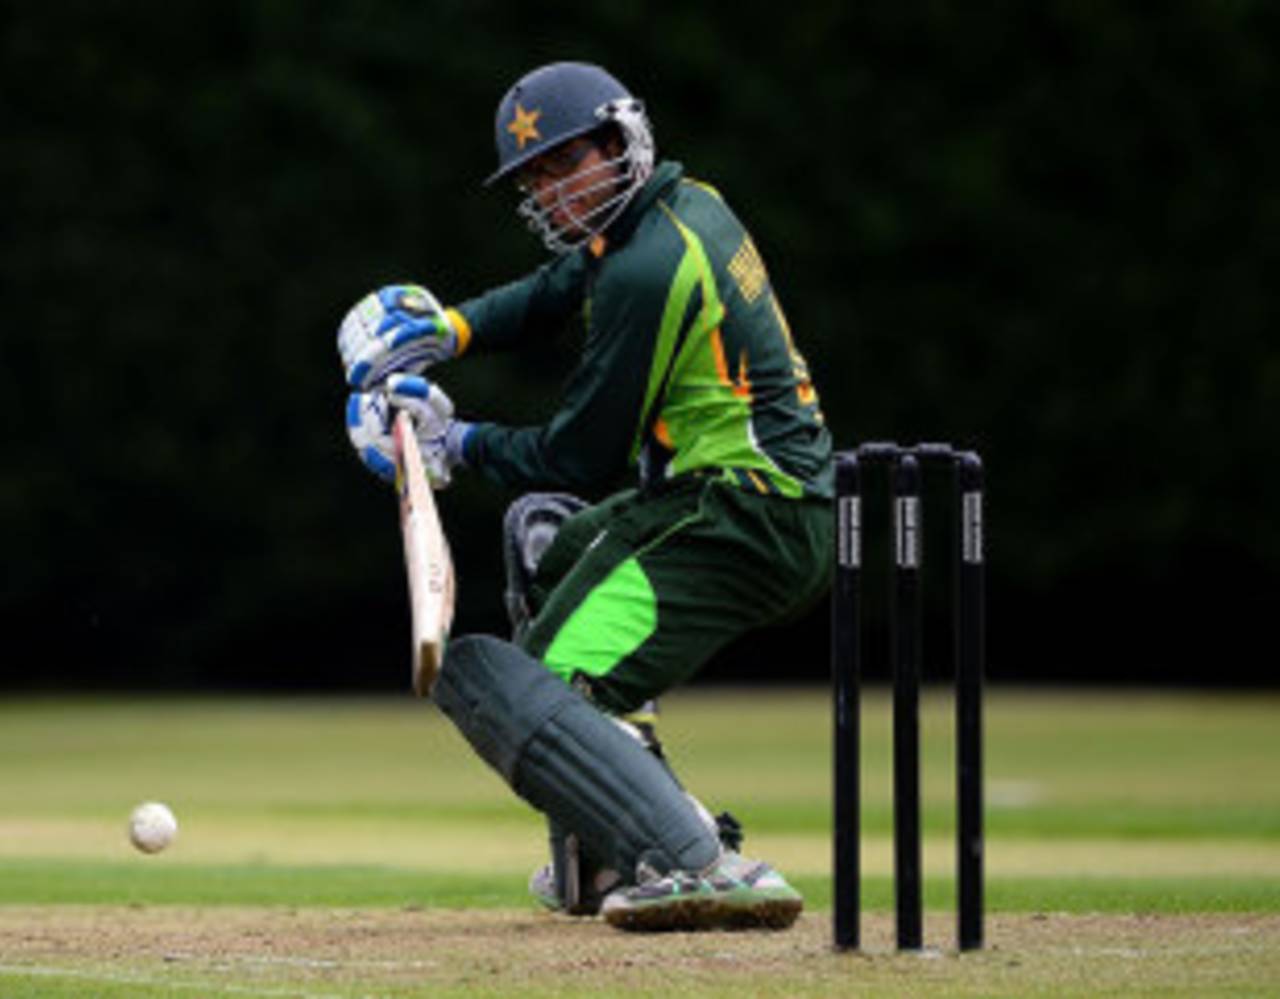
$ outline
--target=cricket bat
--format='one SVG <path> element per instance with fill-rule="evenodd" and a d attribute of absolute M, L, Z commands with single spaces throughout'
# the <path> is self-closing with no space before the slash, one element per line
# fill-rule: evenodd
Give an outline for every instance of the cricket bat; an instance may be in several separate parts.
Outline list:
<path fill-rule="evenodd" d="M 454 613 L 455 601 L 455 576 L 450 552 L 424 466 L 411 417 L 405 411 L 398 411 L 393 424 L 401 523 L 410 601 L 412 629 L 412 684 L 415 694 L 423 698 L 428 695 L 440 666 Z"/>

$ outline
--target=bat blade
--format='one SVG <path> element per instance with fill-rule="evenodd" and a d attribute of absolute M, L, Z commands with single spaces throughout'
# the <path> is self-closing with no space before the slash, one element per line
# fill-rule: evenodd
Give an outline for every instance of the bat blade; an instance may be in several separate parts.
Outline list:
<path fill-rule="evenodd" d="M 440 666 L 454 614 L 456 581 L 451 556 L 410 416 L 401 410 L 393 423 L 401 524 L 410 601 L 412 632 L 412 688 L 420 698 L 428 695 Z"/>

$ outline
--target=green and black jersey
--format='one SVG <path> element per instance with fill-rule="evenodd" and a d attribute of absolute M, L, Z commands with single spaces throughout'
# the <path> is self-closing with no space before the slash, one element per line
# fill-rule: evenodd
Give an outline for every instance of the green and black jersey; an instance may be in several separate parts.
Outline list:
<path fill-rule="evenodd" d="M 583 248 L 547 263 L 528 277 L 460 304 L 457 309 L 471 329 L 468 352 L 501 349 L 551 334 L 577 316 L 586 330 L 581 359 L 569 382 L 561 409 L 544 426 L 520 428 L 481 423 L 467 443 L 467 461 L 501 483 L 522 488 L 582 489 L 613 481 L 630 466 L 637 466 L 642 486 L 693 472 L 721 476 L 748 491 L 794 498 L 832 495 L 831 442 L 810 377 L 751 237 L 714 188 L 685 178 L 678 163 L 665 162 L 605 235 Z"/>

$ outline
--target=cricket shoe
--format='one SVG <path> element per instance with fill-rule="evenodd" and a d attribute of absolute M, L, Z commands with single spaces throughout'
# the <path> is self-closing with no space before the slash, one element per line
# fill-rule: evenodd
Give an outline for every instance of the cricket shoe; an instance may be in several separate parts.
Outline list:
<path fill-rule="evenodd" d="M 528 885 L 529 892 L 537 902 L 550 911 L 575 916 L 594 916 L 599 914 L 604 897 L 618 885 L 620 879 L 615 871 L 608 869 L 597 870 L 589 883 L 579 886 L 578 897 L 569 901 L 562 898 L 557 890 L 555 870 L 553 864 L 549 862 L 531 873 Z"/>
<path fill-rule="evenodd" d="M 745 859 L 735 852 L 725 852 L 714 866 L 703 872 L 675 871 L 662 876 L 642 865 L 637 885 L 618 889 L 606 896 L 600 911 L 607 922 L 618 929 L 645 932 L 790 928 L 803 909 L 803 898 L 769 863 Z"/>
<path fill-rule="evenodd" d="M 554 867 L 550 862 L 533 871 L 530 877 L 528 885 L 528 889 L 532 897 L 545 908 L 554 912 L 562 911 L 563 906 L 556 888 Z"/>
<path fill-rule="evenodd" d="M 568 900 L 561 898 L 557 889 L 554 862 L 549 862 L 532 871 L 527 887 L 534 900 L 549 911 L 578 916 L 594 916 L 600 913 L 603 899 L 619 885 L 621 879 L 615 870 L 590 868 L 592 877 L 586 884 L 579 884 L 575 899 Z M 727 863 L 747 863 L 736 853 L 743 839 L 742 826 L 728 811 L 713 817 L 697 799 L 689 794 L 689 799 L 709 829 L 715 832 L 724 850 L 722 859 Z"/>

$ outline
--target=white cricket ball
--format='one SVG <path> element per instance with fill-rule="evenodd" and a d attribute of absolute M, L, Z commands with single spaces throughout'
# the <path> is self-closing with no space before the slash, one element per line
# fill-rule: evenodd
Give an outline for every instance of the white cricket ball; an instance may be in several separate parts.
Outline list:
<path fill-rule="evenodd" d="M 136 807 L 131 814 L 128 829 L 130 841 L 138 849 L 146 853 L 156 853 L 166 848 L 175 839 L 177 832 L 177 821 L 173 813 L 165 804 L 157 802 L 146 802 Z"/>

